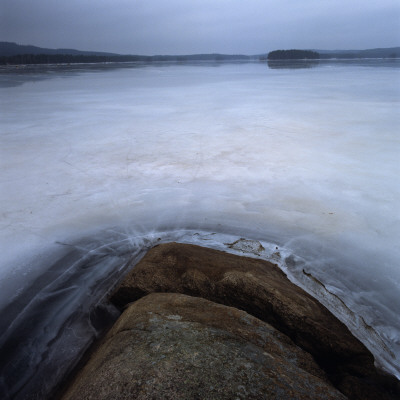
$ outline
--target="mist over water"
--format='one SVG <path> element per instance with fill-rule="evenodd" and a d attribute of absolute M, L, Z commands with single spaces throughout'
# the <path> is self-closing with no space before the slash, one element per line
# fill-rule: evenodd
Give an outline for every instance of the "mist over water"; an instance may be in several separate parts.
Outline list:
<path fill-rule="evenodd" d="M 3 310 L 0 342 L 8 361 L 4 369 L 19 374 L 50 357 L 71 362 L 97 333 L 99 321 L 115 315 L 104 302 L 105 294 L 111 289 L 131 258 L 138 258 L 153 244 L 174 239 L 275 260 L 292 280 L 319 298 L 370 348 L 380 365 L 400 377 L 400 246 L 400 142 L 398 131 L 400 124 L 400 62 L 378 61 L 340 63 L 323 62 L 310 68 L 270 68 L 264 63 L 178 64 L 28 67 L 20 69 L 0 69 L 1 131 L 1 221 L 0 306 Z M 226 244 L 242 238 L 261 241 L 266 251 L 253 254 L 251 244 L 231 249 Z M 11 393 L 17 393 L 33 377 L 27 372 L 13 387 L 4 381 L 0 385 Z M 48 343 L 74 343 L 75 337 L 84 337 L 69 355 Z M 20 354 L 9 339 L 16 332 L 29 338 Z M 43 322 L 32 325 L 32 319 L 42 315 Z"/>

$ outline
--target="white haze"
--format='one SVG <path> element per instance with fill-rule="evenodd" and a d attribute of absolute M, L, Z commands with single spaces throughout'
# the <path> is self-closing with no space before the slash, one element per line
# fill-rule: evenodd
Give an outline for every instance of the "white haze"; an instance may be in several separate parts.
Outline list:
<path fill-rule="evenodd" d="M 293 280 L 315 294 L 349 325 L 372 350 L 381 365 L 400 377 L 400 325 L 398 314 L 400 307 L 400 221 L 399 64 L 379 62 L 360 63 L 323 63 L 311 69 L 269 69 L 265 63 L 131 66 L 33 69 L 22 71 L 1 71 L 1 221 L 0 305 L 4 306 L 42 273 L 63 245 L 111 229 L 134 243 L 137 237 L 157 238 L 163 232 L 174 231 L 173 238 L 193 242 L 196 234 L 217 233 L 209 244 L 222 248 L 225 240 L 243 237 L 259 240 L 298 261 L 296 265 L 279 259 L 281 265 Z M 338 296 L 349 309 L 341 310 L 334 297 L 314 286 L 303 270 L 318 279 L 332 295 Z M 368 334 L 368 324 L 377 332 Z M 190 240 L 184 235 L 189 228 Z M 272 257 L 272 249 L 264 258 Z"/>

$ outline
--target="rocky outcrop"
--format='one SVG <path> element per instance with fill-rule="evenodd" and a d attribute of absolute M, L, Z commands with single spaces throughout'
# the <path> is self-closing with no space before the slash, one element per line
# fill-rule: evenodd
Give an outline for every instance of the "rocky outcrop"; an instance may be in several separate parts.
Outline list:
<path fill-rule="evenodd" d="M 269 325 L 243 311 L 198 298 L 179 294 L 150 294 L 129 306 L 106 337 L 101 347 L 96 351 L 65 394 L 62 400 L 149 399 L 299 399 L 346 399 L 343 395 L 333 387 L 310 355 L 296 346 L 290 339 Z"/>
<path fill-rule="evenodd" d="M 110 299 L 120 308 L 150 293 L 159 292 L 179 293 L 203 298 L 242 310 L 272 325 L 278 330 L 291 338 L 296 345 L 312 355 L 334 386 L 351 399 L 393 399 L 398 397 L 398 381 L 394 378 L 381 374 L 375 369 L 372 356 L 362 343 L 352 336 L 348 329 L 317 301 L 301 289 L 290 282 L 285 275 L 276 265 L 261 260 L 237 256 L 214 250 L 192 245 L 170 243 L 157 246 L 148 252 L 146 256 L 131 271 Z"/>

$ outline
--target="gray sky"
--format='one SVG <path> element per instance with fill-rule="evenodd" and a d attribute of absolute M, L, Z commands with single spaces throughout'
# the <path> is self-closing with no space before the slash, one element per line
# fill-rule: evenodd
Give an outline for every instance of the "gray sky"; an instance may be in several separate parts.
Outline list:
<path fill-rule="evenodd" d="M 358 49 L 400 46 L 400 0 L 394 0 L 0 0 L 0 40 L 53 48 L 74 48 L 84 50 L 106 51 L 129 54 L 183 54 L 211 52 L 253 54 L 263 53 L 276 49 L 298 48 L 321 49 Z"/>

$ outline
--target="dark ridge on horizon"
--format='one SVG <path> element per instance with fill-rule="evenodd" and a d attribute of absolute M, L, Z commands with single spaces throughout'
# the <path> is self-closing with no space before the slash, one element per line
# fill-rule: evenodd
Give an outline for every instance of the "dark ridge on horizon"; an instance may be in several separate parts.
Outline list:
<path fill-rule="evenodd" d="M 102 56 L 118 56 L 121 54 L 105 52 L 89 51 L 84 51 L 73 49 L 68 49 L 62 48 L 56 49 L 44 48 L 32 45 L 21 45 L 14 42 L 0 41 L 0 56 L 13 56 L 25 54 L 30 54 L 37 55 L 41 54 L 52 55 L 60 54 L 67 55 L 84 55 L 95 56 L 93 55 Z"/>
<path fill-rule="evenodd" d="M 400 48 L 400 47 L 387 47 L 389 48 L 381 47 L 377 47 L 379 48 L 363 49 L 357 49 L 343 50 L 339 49 L 329 50 L 313 49 L 312 51 L 315 51 L 321 53 L 354 53 L 358 52 L 375 51 L 380 51 L 395 50 L 399 50 Z"/>
<path fill-rule="evenodd" d="M 93 63 L 116 62 L 137 62 L 170 61 L 176 62 L 195 61 L 238 61 L 265 60 L 270 57 L 271 53 L 282 52 L 296 52 L 299 54 L 306 52 L 314 52 L 318 53 L 320 59 L 389 58 L 391 59 L 400 58 L 400 47 L 380 48 L 361 50 L 277 50 L 268 53 L 252 55 L 211 53 L 180 55 L 133 55 L 112 53 L 91 51 L 84 51 L 73 49 L 53 49 L 43 48 L 31 45 L 20 45 L 14 42 L 3 42 L 0 42 L 0 65 L 38 64 L 67 63 Z"/>
<path fill-rule="evenodd" d="M 400 47 L 392 47 L 390 48 L 377 48 L 361 50 L 313 50 L 319 53 L 322 59 L 327 58 L 400 58 Z"/>
<path fill-rule="evenodd" d="M 179 55 L 162 54 L 152 55 L 125 54 L 91 51 L 84 51 L 73 49 L 55 49 L 43 48 L 31 45 L 21 45 L 14 42 L 8 42 L 0 41 L 0 57 L 8 57 L 26 55 L 54 55 L 93 56 L 116 57 L 139 57 L 144 59 L 155 58 L 168 58 L 172 57 L 177 58 L 183 57 L 193 59 L 201 59 L 206 57 L 211 58 L 221 57 L 241 59 L 249 59 L 254 57 L 258 57 L 258 55 L 254 56 L 250 55 L 236 54 L 206 53 L 202 53 Z"/>

